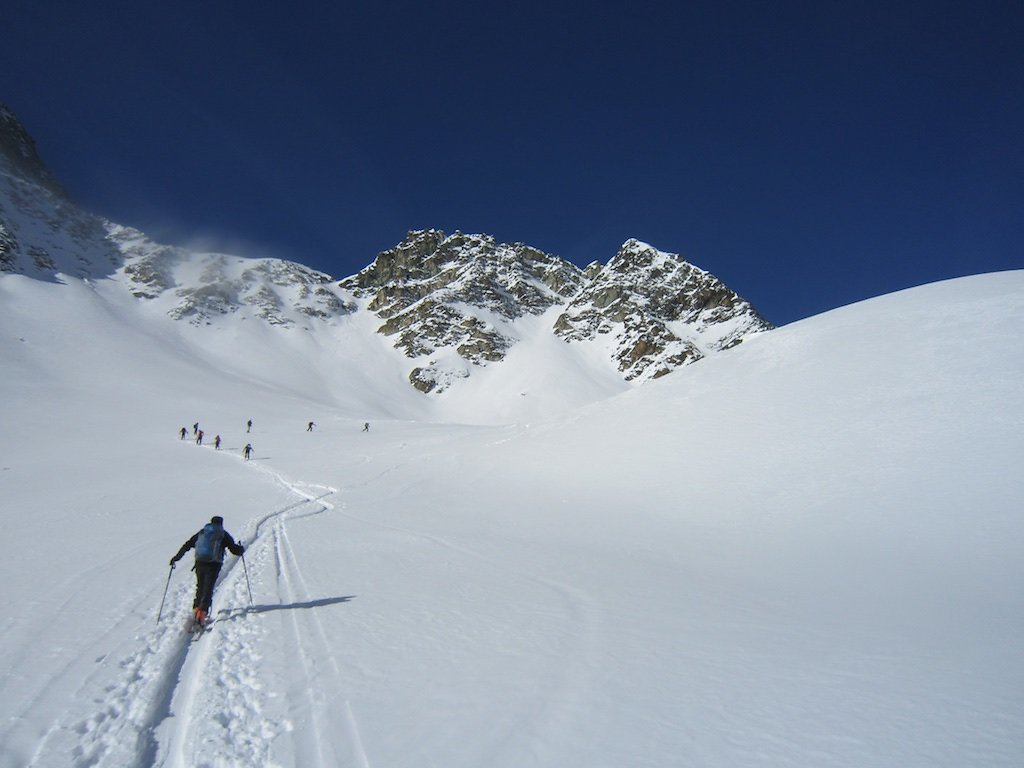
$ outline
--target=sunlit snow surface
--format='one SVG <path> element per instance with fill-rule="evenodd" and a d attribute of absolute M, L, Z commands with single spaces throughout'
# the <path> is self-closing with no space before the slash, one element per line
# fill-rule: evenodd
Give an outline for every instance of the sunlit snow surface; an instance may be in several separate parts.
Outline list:
<path fill-rule="evenodd" d="M 0 277 L 0 484 L 5 545 L 0 570 L 5 619 L 0 624 L 0 766 L 360 766 L 469 768 L 691 766 L 1017 766 L 1024 764 L 1024 271 L 933 284 L 837 310 L 751 339 L 737 348 L 627 392 L 579 359 L 524 345 L 502 374 L 461 392 L 461 400 L 428 398 L 412 390 L 373 336 L 338 323 L 329 339 L 243 323 L 195 329 L 131 299 L 114 281 L 45 283 L 10 275 Z M 215 598 L 213 631 L 191 643 L 184 630 L 194 585 L 187 558 L 170 576 L 163 619 L 156 621 L 172 554 L 214 513 L 248 546 L 244 565 L 230 556 Z M 203 448 L 190 437 L 196 420 L 207 433 Z"/>

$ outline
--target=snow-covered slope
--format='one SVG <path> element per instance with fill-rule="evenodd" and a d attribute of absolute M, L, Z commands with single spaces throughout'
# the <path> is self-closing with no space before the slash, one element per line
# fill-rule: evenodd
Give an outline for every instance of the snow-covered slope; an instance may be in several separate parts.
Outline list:
<path fill-rule="evenodd" d="M 1018 766 L 1024 753 L 1024 624 L 1017 604 L 1024 581 L 1024 494 L 1019 478 L 1024 410 L 1024 271 L 930 285 L 851 306 L 782 328 L 622 394 L 582 359 L 575 383 L 588 382 L 590 406 L 507 426 L 465 426 L 422 408 L 422 395 L 396 377 L 394 387 L 350 364 L 326 365 L 311 334 L 284 345 L 260 340 L 282 328 L 229 318 L 217 329 L 167 321 L 112 280 L 50 282 L 0 274 L 0 469 L 6 550 L 0 569 L 6 620 L 0 627 L 0 768 L 31 766 L 607 766 Z M 248 546 L 244 565 L 230 557 L 217 592 L 213 632 L 192 643 L 182 631 L 194 584 L 185 566 L 168 573 L 169 556 L 214 513 Z M 518 392 L 520 399 L 557 398 L 543 383 L 548 349 L 540 343 L 513 347 L 514 367 L 538 390 Z M 396 360 L 387 338 L 349 327 L 355 312 L 330 332 L 359 338 L 358 359 L 371 369 Z M 464 390 L 463 414 L 488 407 L 485 390 Z M 197 420 L 207 432 L 202 448 L 175 433 Z M 155 622 L 165 585 L 169 585 L 162 622 Z M 239 453 L 248 441 L 256 448 L 249 463 Z"/>

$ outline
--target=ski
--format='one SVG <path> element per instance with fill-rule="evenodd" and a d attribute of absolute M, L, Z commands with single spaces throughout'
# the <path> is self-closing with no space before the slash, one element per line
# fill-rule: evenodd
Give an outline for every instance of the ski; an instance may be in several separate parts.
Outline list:
<path fill-rule="evenodd" d="M 186 622 L 186 633 L 193 636 L 193 638 L 200 636 L 209 630 L 213 622 L 212 617 L 207 617 L 201 621 L 192 614 Z"/>

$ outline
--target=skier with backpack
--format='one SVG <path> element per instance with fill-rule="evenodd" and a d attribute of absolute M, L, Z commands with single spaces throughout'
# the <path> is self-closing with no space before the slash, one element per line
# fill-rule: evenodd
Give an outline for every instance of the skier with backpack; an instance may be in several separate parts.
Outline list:
<path fill-rule="evenodd" d="M 244 552 L 243 544 L 235 542 L 234 538 L 223 528 L 223 517 L 214 515 L 208 524 L 184 543 L 178 552 L 169 562 L 172 569 L 188 550 L 195 548 L 196 591 L 193 607 L 196 625 L 204 625 L 211 608 L 214 588 L 223 563 L 225 549 L 240 557 Z"/>

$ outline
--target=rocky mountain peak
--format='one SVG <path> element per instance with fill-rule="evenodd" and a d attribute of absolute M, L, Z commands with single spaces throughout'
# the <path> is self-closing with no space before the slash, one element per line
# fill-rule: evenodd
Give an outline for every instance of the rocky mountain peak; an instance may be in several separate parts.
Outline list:
<path fill-rule="evenodd" d="M 445 238 L 444 233 L 437 230 L 409 231 L 404 240 L 394 247 L 380 253 L 371 265 L 355 276 L 353 287 L 379 286 L 411 279 L 427 279 L 437 274 L 441 269 L 438 250 Z"/>
<path fill-rule="evenodd" d="M 38 153 L 34 140 L 11 109 L 6 105 L 0 102 L 0 168 L 6 172 L 40 185 L 57 195 L 65 196 L 64 190 L 46 168 Z"/>
<path fill-rule="evenodd" d="M 432 229 L 409 232 L 404 240 L 396 246 L 380 253 L 372 264 L 340 284 L 360 296 L 373 295 L 369 309 L 384 317 L 393 317 L 427 296 L 441 292 L 448 298 L 457 296 L 483 308 L 495 310 L 507 317 L 514 317 L 549 306 L 554 300 L 550 294 L 567 295 L 576 291 L 579 271 L 567 262 L 521 243 L 500 244 L 490 235 L 456 232 L 451 235 Z"/>
<path fill-rule="evenodd" d="M 582 280 L 578 269 L 566 261 L 521 243 L 498 243 L 493 236 L 458 232 L 448 236 L 437 230 L 411 231 L 399 245 L 379 254 L 370 266 L 340 283 L 340 287 L 369 300 L 366 308 L 385 321 L 378 332 L 395 338 L 394 346 L 411 358 L 427 358 L 443 349 L 454 349 L 462 359 L 478 366 L 503 359 L 514 340 L 509 324 L 526 315 L 538 315 L 577 292 Z M 416 368 L 411 376 L 414 384 L 427 392 L 438 388 L 438 381 L 425 381 L 426 369 Z M 437 372 L 436 360 L 431 361 L 433 370 Z"/>
<path fill-rule="evenodd" d="M 586 287 L 570 301 L 555 323 L 554 332 L 570 342 L 591 342 L 605 336 L 619 369 L 627 379 L 661 376 L 681 365 L 699 360 L 710 352 L 726 349 L 739 343 L 746 336 L 772 327 L 753 307 L 711 274 L 692 265 L 676 254 L 661 251 L 645 243 L 632 239 L 625 242 L 613 258 L 603 267 L 588 266 Z"/>
<path fill-rule="evenodd" d="M 745 336 L 772 327 L 753 308 L 713 276 L 678 257 L 635 239 L 627 241 L 606 265 L 595 261 L 582 270 L 565 260 L 520 243 L 497 243 L 492 236 L 457 232 L 449 236 L 437 230 L 412 231 L 395 247 L 381 253 L 371 265 L 339 286 L 368 301 L 366 307 L 383 321 L 378 332 L 395 338 L 394 346 L 419 363 L 409 376 L 413 384 L 424 391 L 440 391 L 467 374 L 468 366 L 484 366 L 501 361 L 520 335 L 517 328 L 523 318 L 561 310 L 547 330 L 568 342 L 603 345 L 626 379 L 657 377 L 712 352 L 738 344 Z"/>

